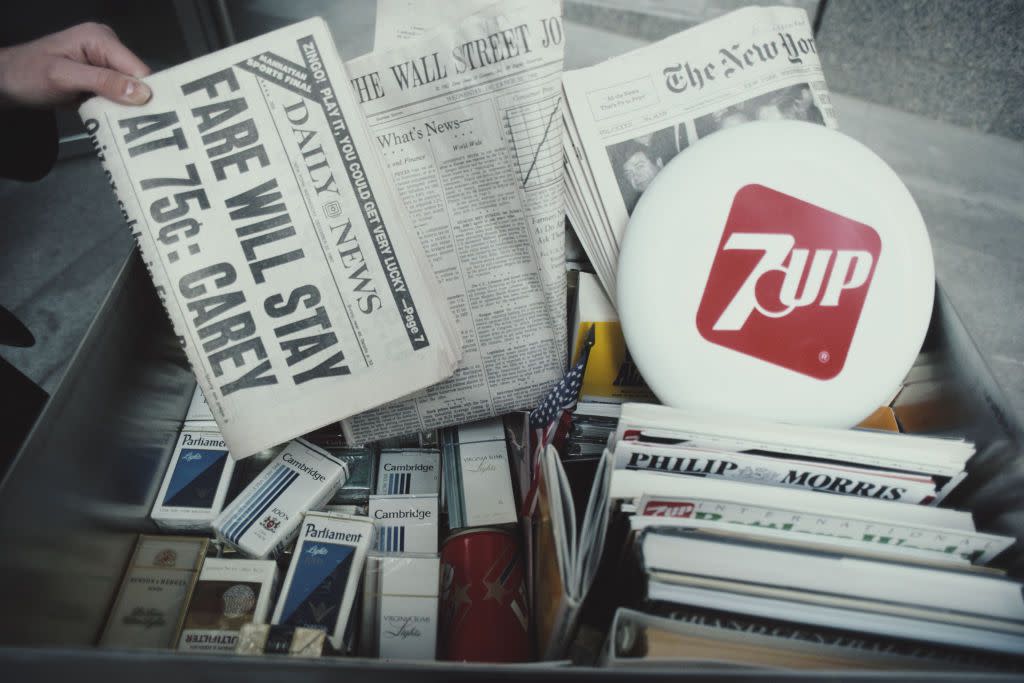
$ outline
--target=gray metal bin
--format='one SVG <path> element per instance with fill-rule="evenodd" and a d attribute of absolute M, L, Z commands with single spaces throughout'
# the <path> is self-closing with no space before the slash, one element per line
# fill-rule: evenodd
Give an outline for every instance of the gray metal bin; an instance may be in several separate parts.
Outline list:
<path fill-rule="evenodd" d="M 308 661 L 272 658 L 189 656 L 165 651 L 119 652 L 94 648 L 138 533 L 157 530 L 147 517 L 196 383 L 140 259 L 130 255 L 58 388 L 0 485 L 0 664 L 13 680 L 65 677 L 188 680 L 322 680 L 415 677 L 419 680 L 534 678 L 634 678 L 636 671 L 444 664 L 411 665 L 343 658 Z M 928 346 L 945 352 L 954 377 L 953 388 L 963 409 L 963 433 L 977 442 L 979 454 L 969 463 L 972 474 L 953 502 L 974 510 L 980 529 L 1024 537 L 1024 465 L 1022 431 L 964 327 L 940 287 Z M 780 679 L 778 672 L 644 671 L 644 676 Z M 1024 553 L 1019 542 L 1008 553 L 1007 567 L 1017 575 L 1024 574 Z M 936 680 L 940 675 L 891 674 L 901 680 Z M 847 677 L 879 677 L 879 673 L 853 672 Z M 831 679 L 843 678 L 831 672 L 820 674 Z M 815 677 L 801 672 L 788 678 Z"/>

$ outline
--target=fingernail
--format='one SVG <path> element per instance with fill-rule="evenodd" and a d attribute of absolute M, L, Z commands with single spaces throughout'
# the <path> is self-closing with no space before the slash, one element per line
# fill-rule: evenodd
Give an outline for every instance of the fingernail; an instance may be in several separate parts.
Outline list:
<path fill-rule="evenodd" d="M 131 79 L 128 79 L 125 86 L 124 93 L 124 97 L 127 102 L 134 104 L 143 104 L 151 98 L 152 93 L 149 87 L 143 82 Z"/>

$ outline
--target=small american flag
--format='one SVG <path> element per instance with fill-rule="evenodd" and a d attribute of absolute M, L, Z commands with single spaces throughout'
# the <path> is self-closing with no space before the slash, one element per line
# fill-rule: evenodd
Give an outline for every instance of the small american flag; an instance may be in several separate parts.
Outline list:
<path fill-rule="evenodd" d="M 524 501 L 524 512 L 531 514 L 536 498 L 536 487 L 541 453 L 550 444 L 557 444 L 563 440 L 571 422 L 571 410 L 575 408 L 578 401 L 583 379 L 591 350 L 595 342 L 595 329 L 592 324 L 584 340 L 579 359 L 566 375 L 556 384 L 539 406 L 530 413 L 529 421 L 531 441 L 528 451 L 531 455 L 532 486 Z"/>

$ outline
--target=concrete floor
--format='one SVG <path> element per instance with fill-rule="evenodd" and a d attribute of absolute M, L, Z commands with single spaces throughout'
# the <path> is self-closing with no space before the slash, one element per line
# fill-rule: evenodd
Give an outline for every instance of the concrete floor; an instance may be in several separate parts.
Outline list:
<path fill-rule="evenodd" d="M 1024 143 L 855 98 L 835 96 L 841 129 L 874 149 L 895 168 L 915 195 L 932 235 L 938 278 L 966 323 L 1018 416 L 1024 415 L 1024 323 L 1019 302 L 1024 298 L 1024 201 L 1020 190 L 1024 176 Z M 0 303 L 14 311 L 37 336 L 37 345 L 29 349 L 0 348 L 0 354 L 52 393 L 132 244 L 96 160 L 84 157 L 60 162 L 47 178 L 34 185 L 0 181 Z M 330 22 L 344 57 L 354 57 L 369 48 L 374 2 L 366 0 L 346 5 L 343 13 L 335 2 L 247 3 L 250 30 L 257 30 L 260 21 L 286 23 L 289 19 L 320 13 Z M 566 68 L 585 66 L 646 43 L 645 39 L 597 28 L 577 6 L 567 24 Z M 1008 96 L 1020 98 L 1024 88 L 1015 85 Z"/>

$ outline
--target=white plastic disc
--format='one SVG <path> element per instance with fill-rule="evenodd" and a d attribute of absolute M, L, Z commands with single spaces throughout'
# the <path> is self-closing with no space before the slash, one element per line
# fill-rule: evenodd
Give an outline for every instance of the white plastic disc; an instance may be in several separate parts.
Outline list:
<path fill-rule="evenodd" d="M 625 233 L 618 269 L 617 305 L 627 344 L 641 373 L 660 400 L 667 405 L 697 411 L 834 427 L 852 427 L 891 398 L 918 354 L 931 318 L 934 293 L 934 263 L 926 227 L 912 196 L 894 171 L 867 147 L 838 132 L 810 123 L 782 121 L 752 123 L 719 131 L 687 149 L 665 166 L 638 202 Z"/>

